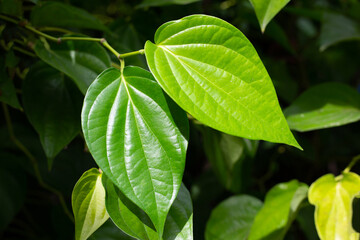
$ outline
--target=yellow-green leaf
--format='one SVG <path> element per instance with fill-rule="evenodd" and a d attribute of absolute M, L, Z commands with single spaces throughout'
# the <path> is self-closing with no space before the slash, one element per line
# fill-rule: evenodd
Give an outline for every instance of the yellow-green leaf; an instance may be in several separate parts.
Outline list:
<path fill-rule="evenodd" d="M 356 173 L 348 172 L 336 177 L 331 174 L 324 175 L 311 185 L 309 192 L 309 202 L 315 206 L 315 225 L 320 239 L 325 240 L 335 240 L 339 239 L 344 240 L 357 240 L 360 236 L 352 227 L 352 204 L 354 197 L 360 193 L 360 177 Z"/>

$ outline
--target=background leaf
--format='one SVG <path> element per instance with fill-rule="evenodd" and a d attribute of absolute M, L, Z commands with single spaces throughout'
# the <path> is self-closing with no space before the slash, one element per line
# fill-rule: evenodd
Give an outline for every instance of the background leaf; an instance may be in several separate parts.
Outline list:
<path fill-rule="evenodd" d="M 360 24 L 345 16 L 340 14 L 325 12 L 323 16 L 320 35 L 319 42 L 320 40 L 320 51 L 323 51 L 330 46 L 343 41 L 356 40 L 360 40 Z"/>
<path fill-rule="evenodd" d="M 72 195 L 72 205 L 75 218 L 75 240 L 85 240 L 105 222 L 109 217 L 106 211 L 105 206 L 105 190 L 102 184 L 102 180 L 101 179 L 102 175 L 98 169 L 92 168 L 84 173 L 78 181 L 75 186 Z"/>
<path fill-rule="evenodd" d="M 82 115 L 82 125 L 85 138 L 91 153 L 100 167 L 128 198 L 148 214 L 157 230 L 160 237 L 165 223 L 166 216 L 175 198 L 180 187 L 185 163 L 187 140 L 181 133 L 188 132 L 188 126 L 183 130 L 179 130 L 173 119 L 162 91 L 150 73 L 138 67 L 126 67 L 122 73 L 117 69 L 111 68 L 103 72 L 90 87 L 85 98 Z M 181 112 L 181 116 L 186 122 L 186 115 Z"/>
<path fill-rule="evenodd" d="M 72 78 L 84 95 L 88 87 L 102 71 L 111 66 L 111 61 L 105 49 L 95 42 L 79 41 L 65 41 L 60 44 L 43 42 L 38 40 L 36 43 L 34 50 L 40 59 Z"/>
<path fill-rule="evenodd" d="M 247 239 L 251 226 L 252 225 L 256 215 L 262 206 L 262 202 L 256 198 L 251 196 L 245 195 L 240 195 L 236 196 L 233 196 L 227 199 L 214 208 L 208 221 L 205 232 L 205 239 L 208 240 L 231 239 Z"/>
<path fill-rule="evenodd" d="M 298 182 L 296 179 L 289 182 L 277 184 L 267 194 L 265 198 L 264 205 L 256 216 L 249 235 L 249 240 L 266 239 L 270 240 L 273 239 L 283 239 L 289 226 L 295 218 L 298 209 L 301 202 L 306 198 L 308 187 L 306 184 Z"/>
<path fill-rule="evenodd" d="M 261 28 L 261 31 L 264 32 L 267 25 L 283 7 L 285 7 L 288 2 L 290 2 L 290 0 L 266 0 L 268 1 L 260 0 L 250 0 L 250 1 L 253 6 Z"/>
<path fill-rule="evenodd" d="M 69 28 L 83 28 L 99 30 L 106 31 L 107 29 L 100 21 L 86 11 L 82 9 L 66 4 L 60 2 L 50 1 L 46 1 L 36 6 L 31 12 L 30 20 L 33 25 L 38 26 L 68 27 Z"/>
<path fill-rule="evenodd" d="M 156 7 L 160 6 L 176 4 L 183 5 L 192 3 L 200 1 L 201 0 L 143 0 L 141 4 L 137 6 L 138 8 L 151 7 Z"/>
<path fill-rule="evenodd" d="M 31 68 L 24 82 L 23 89 L 23 99 L 25 112 L 29 120 L 39 135 L 42 146 L 48 159 L 50 159 L 49 166 L 52 164 L 52 160 L 80 131 L 80 120 L 82 96 L 72 81 L 55 69 L 42 62 L 40 62 Z"/>
<path fill-rule="evenodd" d="M 122 231 L 113 223 L 111 219 L 109 219 L 97 230 L 89 237 L 89 240 L 135 240 L 135 238 L 133 238 L 126 234 Z"/>
<path fill-rule="evenodd" d="M 357 174 L 350 172 L 341 175 L 335 178 L 333 174 L 328 174 L 321 177 L 312 184 L 309 190 L 309 202 L 316 206 L 315 215 L 315 225 L 320 239 L 347 239 L 351 240 L 359 239 L 359 233 L 354 230 L 352 226 L 352 204 L 354 197 L 359 195 L 360 191 L 360 178 Z"/>
<path fill-rule="evenodd" d="M 228 23 L 220 19 L 204 15 L 193 15 L 179 20 L 166 23 L 159 28 L 155 35 L 155 45 L 148 40 L 145 45 L 146 58 L 150 69 L 161 86 L 182 108 L 203 123 L 211 127 L 229 134 L 251 139 L 259 139 L 284 143 L 301 148 L 297 143 L 289 130 L 278 103 L 275 91 L 270 78 L 252 45 L 240 31 Z"/>
<path fill-rule="evenodd" d="M 301 95 L 287 108 L 284 111 L 286 118 L 291 129 L 299 131 L 307 131 L 338 126 L 343 125 L 360 120 L 360 94 L 354 89 L 344 84 L 332 82 L 328 82 L 310 88 Z"/>
<path fill-rule="evenodd" d="M 0 59 L 0 101 L 5 103 L 13 107 L 18 109 L 22 109 L 18 100 L 18 99 L 14 85 L 12 81 L 8 75 L 5 65 L 5 59 L 1 58 L 3 59 Z"/>

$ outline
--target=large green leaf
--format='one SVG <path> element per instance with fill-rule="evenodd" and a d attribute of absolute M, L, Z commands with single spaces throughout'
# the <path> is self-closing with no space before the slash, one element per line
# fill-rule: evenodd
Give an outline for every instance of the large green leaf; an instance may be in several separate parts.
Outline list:
<path fill-rule="evenodd" d="M 255 10 L 256 15 L 258 19 L 262 32 L 264 32 L 267 25 L 275 16 L 290 0 L 250 0 Z"/>
<path fill-rule="evenodd" d="M 39 135 L 42 146 L 48 159 L 52 160 L 80 131 L 81 125 L 81 121 L 80 116 L 81 112 L 82 96 L 74 83 L 60 72 L 44 63 L 40 62 L 33 66 L 27 75 L 23 85 L 23 100 L 25 113 Z M 52 162 L 50 161 L 50 167 Z"/>
<path fill-rule="evenodd" d="M 356 40 L 360 40 L 360 25 L 356 22 L 340 14 L 325 12 L 323 15 L 321 30 L 320 35 L 320 50 L 322 51 L 331 46 L 339 42 L 345 41 Z"/>
<path fill-rule="evenodd" d="M 84 135 L 90 151 L 100 167 L 128 198 L 147 213 L 154 224 L 160 236 L 164 227 L 166 216 L 176 196 L 181 184 L 186 155 L 188 128 L 186 114 L 180 109 L 175 110 L 182 113 L 175 113 L 177 117 L 173 119 L 166 100 L 161 89 L 149 72 L 137 67 L 127 67 L 122 71 L 112 68 L 103 72 L 90 87 L 85 97 L 82 115 L 82 124 Z M 184 126 L 184 129 L 179 129 L 174 121 L 179 121 L 178 126 Z"/>
<path fill-rule="evenodd" d="M 316 86 L 309 89 L 297 98 L 284 112 L 290 128 L 299 131 L 307 131 L 344 125 L 350 123 L 360 120 L 360 94 L 354 89 L 344 84 L 332 82 L 328 82 Z"/>
<path fill-rule="evenodd" d="M 201 0 L 143 0 L 141 4 L 137 6 L 138 8 L 149 7 L 155 7 L 169 5 L 175 4 L 182 5 L 188 4 L 200 1 Z"/>
<path fill-rule="evenodd" d="M 167 240 L 174 239 L 193 239 L 192 234 L 192 208 L 191 197 L 184 184 L 180 189 L 176 199 L 173 203 L 166 220 L 163 237 L 159 239 L 159 235 L 147 214 L 133 203 L 114 185 L 110 179 L 104 179 L 103 181 L 106 189 L 106 207 L 110 217 L 120 229 L 129 235 L 137 239 L 152 239 L 150 240 L 161 239 Z"/>
<path fill-rule="evenodd" d="M 300 148 L 289 129 L 285 119 L 281 111 L 272 82 L 253 46 L 239 30 L 225 21 L 214 17 L 203 15 L 193 15 L 179 20 L 166 23 L 159 28 L 155 35 L 155 44 L 147 40 L 145 46 L 145 51 L 148 64 L 151 71 L 161 86 L 181 107 L 206 125 L 229 134 L 252 139 L 260 139 L 269 141 L 289 144 Z"/>
<path fill-rule="evenodd" d="M 37 55 L 44 61 L 55 68 L 64 73 L 74 80 L 81 92 L 85 94 L 88 87 L 98 75 L 100 73 L 107 68 L 111 66 L 111 62 L 106 50 L 97 43 L 86 41 L 65 41 L 60 44 L 54 43 L 48 43 L 44 40 L 42 41 L 38 40 L 34 49 Z"/>
<path fill-rule="evenodd" d="M 90 240 L 135 240 L 135 238 L 133 238 L 122 231 L 115 225 L 111 219 L 110 219 L 104 223 L 100 228 L 93 233 L 89 239 Z"/>
<path fill-rule="evenodd" d="M 211 216 L 207 223 L 205 234 L 205 240 L 211 240 L 234 239 L 243 240 L 247 239 L 252 225 L 256 215 L 262 206 L 262 202 L 256 198 L 246 195 L 240 195 L 231 197 L 222 202 L 212 211 Z"/>
<path fill-rule="evenodd" d="M 225 188 L 234 192 L 239 192 L 243 185 L 243 163 L 246 157 L 253 157 L 256 152 L 258 144 L 258 141 L 253 141 L 225 134 L 206 127 L 202 129 L 205 153 L 212 166 L 213 170 Z"/>
<path fill-rule="evenodd" d="M 102 173 L 100 173 L 98 169 L 92 168 L 84 173 L 78 181 L 75 186 L 72 195 L 72 206 L 75 218 L 75 240 L 85 240 L 103 224 L 109 217 L 106 211 L 105 204 L 105 190 L 102 184 Z"/>
<path fill-rule="evenodd" d="M 0 102 L 3 102 L 10 105 L 11 106 L 18 109 L 21 109 L 21 107 L 17 97 L 15 87 L 12 80 L 10 78 L 7 73 L 5 65 L 5 59 L 1 57 L 0 62 Z"/>
<path fill-rule="evenodd" d="M 265 239 L 269 240 L 274 239 L 274 240 L 283 239 L 289 226 L 295 218 L 298 209 L 301 202 L 306 198 L 308 189 L 307 185 L 296 180 L 289 181 L 291 182 L 276 184 L 267 194 L 265 198 L 264 205 L 257 215 L 256 215 L 254 223 L 251 228 L 250 234 L 248 239 L 251 240 Z"/>
<path fill-rule="evenodd" d="M 347 240 L 356 240 L 360 237 L 359 233 L 354 230 L 352 226 L 352 204 L 354 197 L 360 195 L 360 178 L 357 174 L 350 172 L 341 175 L 335 178 L 333 174 L 328 174 L 321 177 L 312 184 L 309 190 L 309 202 L 315 206 L 315 225 L 320 239 L 325 240 L 334 240 L 338 239 Z"/>
<path fill-rule="evenodd" d="M 48 26 L 61 27 L 80 28 L 100 30 L 106 31 L 107 29 L 100 21 L 90 14 L 82 9 L 69 5 L 59 2 L 51 1 L 43 2 L 32 9 L 30 19 L 31 23 L 36 26 Z"/>

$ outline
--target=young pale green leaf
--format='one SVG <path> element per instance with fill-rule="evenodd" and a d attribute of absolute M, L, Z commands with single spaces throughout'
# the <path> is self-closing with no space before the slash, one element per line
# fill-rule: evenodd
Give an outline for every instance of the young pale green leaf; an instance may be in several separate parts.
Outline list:
<path fill-rule="evenodd" d="M 353 229 L 352 224 L 352 204 L 354 197 L 359 195 L 360 191 L 360 178 L 357 174 L 350 172 L 341 175 L 335 178 L 333 174 L 328 174 L 321 177 L 312 184 L 309 190 L 309 202 L 315 206 L 315 225 L 320 239 L 325 240 L 335 240 L 339 239 L 346 240 L 359 240 L 360 234 Z"/>
<path fill-rule="evenodd" d="M 20 109 L 21 109 L 21 107 L 17 97 L 14 85 L 7 73 L 5 65 L 5 59 L 1 57 L 0 62 L 0 102 L 3 102 L 15 108 Z"/>
<path fill-rule="evenodd" d="M 40 136 L 40 140 L 46 155 L 49 160 L 49 166 L 51 168 L 52 160 L 80 131 L 82 95 L 76 87 L 74 83 L 60 72 L 44 63 L 40 62 L 32 67 L 27 75 L 23 85 L 23 100 L 25 113 L 31 123 Z"/>
<path fill-rule="evenodd" d="M 232 25 L 220 19 L 204 15 L 192 15 L 179 20 L 166 23 L 159 28 L 155 35 L 155 44 L 147 40 L 145 46 L 145 52 L 149 68 L 161 86 L 175 102 L 201 122 L 213 128 L 229 134 L 251 139 L 258 139 L 287 144 L 300 148 L 289 129 L 281 110 L 270 78 L 254 48 L 242 33 Z"/>
<path fill-rule="evenodd" d="M 253 141 L 233 136 L 219 132 L 207 127 L 202 128 L 204 147 L 205 153 L 212 166 L 212 168 L 222 184 L 229 190 L 234 192 L 238 192 L 241 190 L 243 182 L 243 162 L 246 157 L 250 157 L 254 155 L 257 149 L 258 141 Z"/>
<path fill-rule="evenodd" d="M 320 51 L 323 51 L 330 46 L 343 41 L 360 40 L 360 25 L 345 16 L 339 14 L 326 12 L 323 15 L 321 30 L 320 35 Z"/>
<path fill-rule="evenodd" d="M 98 169 L 92 168 L 84 173 L 81 177 L 76 184 L 72 193 L 72 206 L 75 218 L 75 240 L 85 240 L 103 224 L 109 217 L 106 211 L 105 204 L 105 190 L 102 184 L 102 173 L 100 173 Z"/>
<path fill-rule="evenodd" d="M 201 0 L 143 0 L 143 1 L 139 6 L 138 4 L 137 8 L 154 7 L 158 7 L 161 6 L 177 4 L 178 5 L 184 5 L 200 1 Z"/>
<path fill-rule="evenodd" d="M 249 240 L 253 240 L 264 239 L 273 240 L 283 239 L 289 226 L 295 218 L 298 209 L 301 202 L 306 198 L 308 189 L 307 185 L 296 180 L 289 181 L 291 182 L 277 184 L 266 194 L 264 205 L 256 216 L 249 235 Z"/>
<path fill-rule="evenodd" d="M 187 145 L 188 128 L 186 115 L 180 108 L 171 109 L 160 87 L 149 72 L 137 67 L 125 67 L 122 72 L 112 67 L 101 74 L 90 87 L 85 97 L 82 114 L 82 124 L 84 135 L 90 151 L 100 167 L 106 174 L 120 189 L 127 197 L 148 214 L 160 236 L 162 233 L 166 217 L 180 187 L 184 168 Z M 172 115 L 178 117 L 173 119 Z"/>
<path fill-rule="evenodd" d="M 159 236 L 153 224 L 147 214 L 133 203 L 114 185 L 110 179 L 104 178 L 103 182 L 106 190 L 106 209 L 114 223 L 123 231 L 134 238 L 144 240 L 150 239 L 151 240 L 161 239 L 165 240 L 184 239 L 193 239 L 192 234 L 192 207 L 190 194 L 184 185 L 182 185 L 177 196 L 177 197 L 173 203 L 166 220 L 163 237 Z"/>
<path fill-rule="evenodd" d="M 339 126 L 358 121 L 360 118 L 360 94 L 354 89 L 344 84 L 332 82 L 328 82 L 316 86 L 309 89 L 297 98 L 288 108 L 284 110 L 284 113 L 287 118 L 288 123 L 291 129 L 303 132 L 312 130 L 332 127 Z"/>
<path fill-rule="evenodd" d="M 256 198 L 246 195 L 240 195 L 231 197 L 220 203 L 212 212 L 209 220 L 208 220 L 205 232 L 205 239 L 208 240 L 233 239 L 247 239 L 252 225 L 256 215 L 262 206 L 262 202 Z"/>
<path fill-rule="evenodd" d="M 48 43 L 44 40 L 42 41 L 38 40 L 34 49 L 39 58 L 53 67 L 64 73 L 73 79 L 83 94 L 85 94 L 87 89 L 92 82 L 102 71 L 111 66 L 111 61 L 105 49 L 95 42 L 81 41 L 66 41 L 59 44 L 55 43 Z"/>
<path fill-rule="evenodd" d="M 290 0 L 250 0 L 250 1 L 253 6 L 261 28 L 261 31 L 264 32 L 267 25 L 275 16 L 282 8 L 286 6 Z"/>
<path fill-rule="evenodd" d="M 45 26 L 62 27 L 79 28 L 92 29 L 106 31 L 107 29 L 100 21 L 86 11 L 64 3 L 52 1 L 43 2 L 32 9 L 31 13 L 30 18 L 31 23 L 35 26 Z"/>

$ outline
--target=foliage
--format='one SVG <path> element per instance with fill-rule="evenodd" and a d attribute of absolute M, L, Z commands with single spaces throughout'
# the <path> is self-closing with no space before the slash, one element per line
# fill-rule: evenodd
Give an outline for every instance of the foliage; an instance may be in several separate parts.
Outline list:
<path fill-rule="evenodd" d="M 2 0 L 0 4 L 0 99 L 2 106 L 0 145 L 0 202 L 3 209 L 0 219 L 0 239 L 142 239 L 150 240 L 217 239 L 359 239 L 360 221 L 358 217 L 360 188 L 357 162 L 360 158 L 359 151 L 360 88 L 359 71 L 356 53 L 360 51 L 359 39 L 360 5 L 357 1 L 334 2 L 326 0 L 307 1 L 215 0 L 139 0 L 133 1 L 111 0 L 30 1 Z"/>

